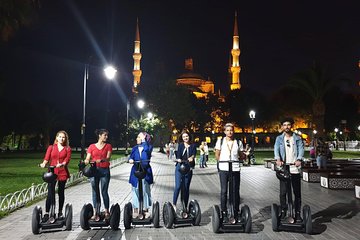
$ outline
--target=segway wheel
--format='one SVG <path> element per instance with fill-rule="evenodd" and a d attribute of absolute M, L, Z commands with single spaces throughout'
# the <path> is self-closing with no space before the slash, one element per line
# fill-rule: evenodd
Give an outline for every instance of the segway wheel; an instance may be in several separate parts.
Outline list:
<path fill-rule="evenodd" d="M 152 218 L 153 224 L 155 228 L 159 228 L 160 224 L 160 215 L 159 202 L 155 201 L 153 204 L 152 211 Z"/>
<path fill-rule="evenodd" d="M 125 229 L 129 229 L 131 228 L 132 216 L 132 205 L 129 201 L 124 207 L 124 225 Z"/>
<path fill-rule="evenodd" d="M 312 221 L 311 210 L 309 206 L 307 205 L 306 204 L 303 208 L 303 219 L 305 226 L 305 231 L 307 234 L 311 234 L 312 232 Z"/>
<path fill-rule="evenodd" d="M 169 229 L 170 228 L 172 228 L 174 222 L 175 212 L 170 202 L 166 202 L 163 207 L 163 218 L 164 226 Z"/>
<path fill-rule="evenodd" d="M 112 230 L 117 230 L 119 229 L 120 217 L 120 207 L 117 202 L 114 206 L 113 204 L 110 211 L 110 226 Z"/>
<path fill-rule="evenodd" d="M 40 221 L 42 217 L 42 210 L 40 206 L 36 206 L 33 211 L 32 216 L 32 230 L 33 234 L 39 234 L 40 230 Z"/>
<path fill-rule="evenodd" d="M 198 204 L 197 200 L 191 200 L 190 204 L 189 205 L 189 211 L 193 219 L 193 226 L 199 226 L 201 221 L 201 211 L 199 203 Z"/>
<path fill-rule="evenodd" d="M 71 229 L 72 231 L 72 222 L 73 214 L 72 205 L 70 204 L 66 204 L 65 209 L 65 226 L 66 230 L 70 231 Z"/>
<path fill-rule="evenodd" d="M 278 230 L 279 232 L 279 208 L 277 204 L 272 204 L 271 210 L 272 222 L 272 227 L 273 231 L 277 232 Z"/>
<path fill-rule="evenodd" d="M 246 205 L 244 205 L 241 209 L 241 215 L 244 220 L 244 232 L 246 233 L 250 233 L 252 228 L 252 219 L 249 207 Z"/>
<path fill-rule="evenodd" d="M 91 204 L 89 203 L 84 205 L 80 213 L 80 222 L 81 228 L 85 230 L 89 230 L 90 229 L 89 220 L 92 217 L 93 213 L 93 208 Z"/>
<path fill-rule="evenodd" d="M 214 233 L 219 233 L 221 223 L 220 210 L 219 206 L 218 205 L 214 205 L 212 209 L 212 228 Z"/>

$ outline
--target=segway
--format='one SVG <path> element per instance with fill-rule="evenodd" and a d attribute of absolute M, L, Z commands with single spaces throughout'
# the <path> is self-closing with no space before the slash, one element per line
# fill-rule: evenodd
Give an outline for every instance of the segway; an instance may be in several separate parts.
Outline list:
<path fill-rule="evenodd" d="M 43 216 L 42 209 L 40 206 L 36 206 L 33 211 L 32 216 L 32 230 L 33 234 L 39 234 L 41 230 L 59 228 L 63 228 L 65 225 L 65 230 L 72 230 L 72 218 L 73 212 L 71 204 L 66 204 L 65 209 L 65 216 L 63 217 L 56 216 L 55 209 L 55 191 L 50 197 L 50 203 L 51 201 L 49 217 L 48 219 Z M 43 174 L 43 180 L 49 184 L 56 184 L 57 175 L 54 172 L 54 166 L 48 166 L 48 172 Z"/>
<path fill-rule="evenodd" d="M 228 215 L 228 221 L 225 221 L 219 205 L 214 205 L 212 209 L 212 228 L 214 233 L 225 232 L 239 232 L 250 233 L 252 226 L 252 219 L 249 207 L 247 205 L 243 205 L 238 213 L 235 212 L 235 205 L 234 207 L 235 197 L 233 192 L 234 190 L 233 178 L 231 177 L 229 179 L 229 184 L 228 191 L 229 195 L 227 217 Z M 232 171 L 232 163 L 241 161 L 230 160 L 228 161 L 220 161 L 229 163 L 229 174 L 231 175 Z"/>
<path fill-rule="evenodd" d="M 116 230 L 119 228 L 120 218 L 120 207 L 117 203 L 112 205 L 110 209 L 110 218 L 105 220 L 105 212 L 100 210 L 100 201 L 101 203 L 99 184 L 96 184 L 96 191 L 95 189 L 96 194 L 95 219 L 91 219 L 94 213 L 93 210 L 93 205 L 90 203 L 84 204 L 81 210 L 80 215 L 80 224 L 82 229 L 87 230 L 91 228 L 99 228 L 106 227 L 110 226 L 112 230 Z M 89 177 L 96 177 L 97 174 L 96 163 L 91 161 L 90 166 L 84 167 L 82 171 L 84 176 Z"/>
<path fill-rule="evenodd" d="M 190 201 L 187 207 L 184 200 L 185 194 L 185 184 L 183 180 L 181 183 L 181 207 L 179 216 L 175 211 L 174 206 L 169 202 L 165 202 L 163 206 L 163 220 L 165 228 L 171 228 L 175 225 L 188 225 L 199 226 L 201 221 L 201 210 L 198 201 L 194 199 Z M 180 171 L 182 175 L 186 175 L 190 171 L 190 167 L 187 160 L 182 160 L 180 164 Z"/>
<path fill-rule="evenodd" d="M 153 224 L 154 227 L 157 228 L 159 227 L 160 217 L 159 202 L 155 201 L 153 202 L 152 206 L 152 210 L 151 214 L 149 218 L 146 218 L 143 205 L 144 204 L 143 195 L 143 184 L 142 180 L 146 177 L 146 171 L 147 170 L 142 167 L 141 162 L 145 162 L 143 161 L 134 161 L 134 164 L 136 164 L 135 176 L 138 180 L 139 198 L 139 213 L 138 215 L 135 219 L 132 214 L 133 210 L 132 209 L 132 204 L 133 203 L 129 202 L 124 206 L 124 225 L 125 229 L 129 229 L 131 228 L 131 224 L 134 225 L 149 225 Z"/>
<path fill-rule="evenodd" d="M 295 221 L 295 213 L 294 204 L 292 200 L 292 190 L 291 181 L 290 166 L 295 164 L 287 164 L 282 167 L 277 169 L 276 170 L 276 175 L 280 181 L 286 181 L 287 197 L 287 201 L 288 209 L 286 218 L 281 218 L 281 211 L 278 211 L 281 209 L 280 205 L 272 204 L 271 210 L 272 220 L 272 228 L 274 232 L 283 231 L 287 231 L 304 232 L 308 234 L 312 234 L 312 221 L 311 210 L 308 205 L 304 205 L 303 210 L 303 221 Z"/>

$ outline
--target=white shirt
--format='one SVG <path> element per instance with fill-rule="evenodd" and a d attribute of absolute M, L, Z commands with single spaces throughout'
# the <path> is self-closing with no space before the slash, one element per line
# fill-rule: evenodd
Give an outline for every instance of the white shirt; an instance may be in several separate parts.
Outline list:
<path fill-rule="evenodd" d="M 285 161 L 287 164 L 291 163 L 295 163 L 296 159 L 294 153 L 294 141 L 293 137 L 287 138 L 285 135 L 284 139 L 285 153 Z M 296 174 L 300 173 L 298 167 L 297 167 L 294 165 L 290 165 L 290 173 L 295 174 Z"/>
<path fill-rule="evenodd" d="M 241 141 L 233 140 L 229 141 L 224 137 L 223 141 L 222 142 L 222 146 L 220 146 L 221 142 L 221 139 L 218 139 L 215 146 L 215 150 L 220 150 L 219 165 L 219 169 L 222 171 L 229 171 L 229 163 L 227 162 L 223 162 L 221 161 L 226 161 L 233 160 L 238 161 L 238 152 L 243 150 L 243 146 Z M 240 171 L 240 164 L 239 162 L 236 162 L 232 163 L 232 171 Z M 241 146 L 238 146 L 238 142 L 239 144 Z"/>

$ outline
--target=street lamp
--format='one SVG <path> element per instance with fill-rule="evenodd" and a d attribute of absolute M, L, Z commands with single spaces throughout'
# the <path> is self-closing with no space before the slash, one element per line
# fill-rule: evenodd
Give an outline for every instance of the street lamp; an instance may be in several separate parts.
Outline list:
<path fill-rule="evenodd" d="M 338 139 L 337 134 L 339 130 L 340 129 L 336 128 L 334 130 L 335 134 L 336 148 L 336 150 L 339 150 L 338 145 Z"/>
<path fill-rule="evenodd" d="M 256 113 L 254 110 L 252 110 L 249 112 L 249 116 L 252 121 L 252 141 L 251 148 L 250 159 L 250 163 L 254 164 L 255 162 L 254 150 L 255 136 L 255 132 L 256 134 L 255 128 L 254 121 Z"/>
<path fill-rule="evenodd" d="M 129 153 L 128 152 L 129 144 L 130 146 L 128 137 L 129 135 L 129 113 L 130 107 L 130 103 L 129 99 L 127 103 L 126 120 L 126 140 L 125 153 L 126 157 Z M 137 105 L 140 109 L 144 108 L 145 104 L 145 102 L 141 99 L 137 101 Z"/>
<path fill-rule="evenodd" d="M 83 89 L 83 115 L 81 129 L 81 157 L 80 161 L 85 159 L 85 139 L 86 119 L 86 97 L 87 85 L 87 81 L 89 77 L 89 64 L 85 64 L 84 70 Z M 114 79 L 117 71 L 114 67 L 110 66 L 106 66 L 108 67 L 104 68 L 104 72 L 107 79 L 111 80 Z"/>

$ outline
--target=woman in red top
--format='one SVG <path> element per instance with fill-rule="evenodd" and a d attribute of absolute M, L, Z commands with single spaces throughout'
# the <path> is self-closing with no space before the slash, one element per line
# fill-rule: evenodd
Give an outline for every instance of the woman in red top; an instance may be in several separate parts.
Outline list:
<path fill-rule="evenodd" d="M 71 157 L 71 149 L 69 145 L 68 133 L 62 130 L 57 133 L 53 144 L 48 147 L 43 161 L 40 165 L 43 169 L 48 164 L 55 167 L 54 172 L 57 176 L 58 187 L 59 205 L 58 217 L 60 218 L 63 216 L 62 211 L 65 199 L 64 191 L 66 182 L 70 175 L 67 167 L 70 161 Z M 48 184 L 48 193 L 46 201 L 46 212 L 44 216 L 45 220 L 49 217 L 49 213 L 51 201 L 51 196 L 55 196 L 55 190 L 56 182 Z"/>
<path fill-rule="evenodd" d="M 105 218 L 109 219 L 110 215 L 109 210 L 109 206 L 110 198 L 109 200 L 108 190 L 110 179 L 110 169 L 109 169 L 112 150 L 112 145 L 106 142 L 108 138 L 108 130 L 104 129 L 100 129 L 95 131 L 98 138 L 98 142 L 90 145 L 87 151 L 87 155 L 85 160 L 85 164 L 87 164 L 91 161 L 92 162 L 96 162 L 97 172 L 96 176 L 89 178 L 92 186 L 92 194 L 93 206 L 96 207 L 96 187 L 98 187 L 100 182 L 101 190 L 101 194 L 104 202 L 105 208 Z M 101 218 L 98 216 L 93 216 L 93 219 L 98 220 Z M 93 212 L 96 213 L 96 211 Z"/>

